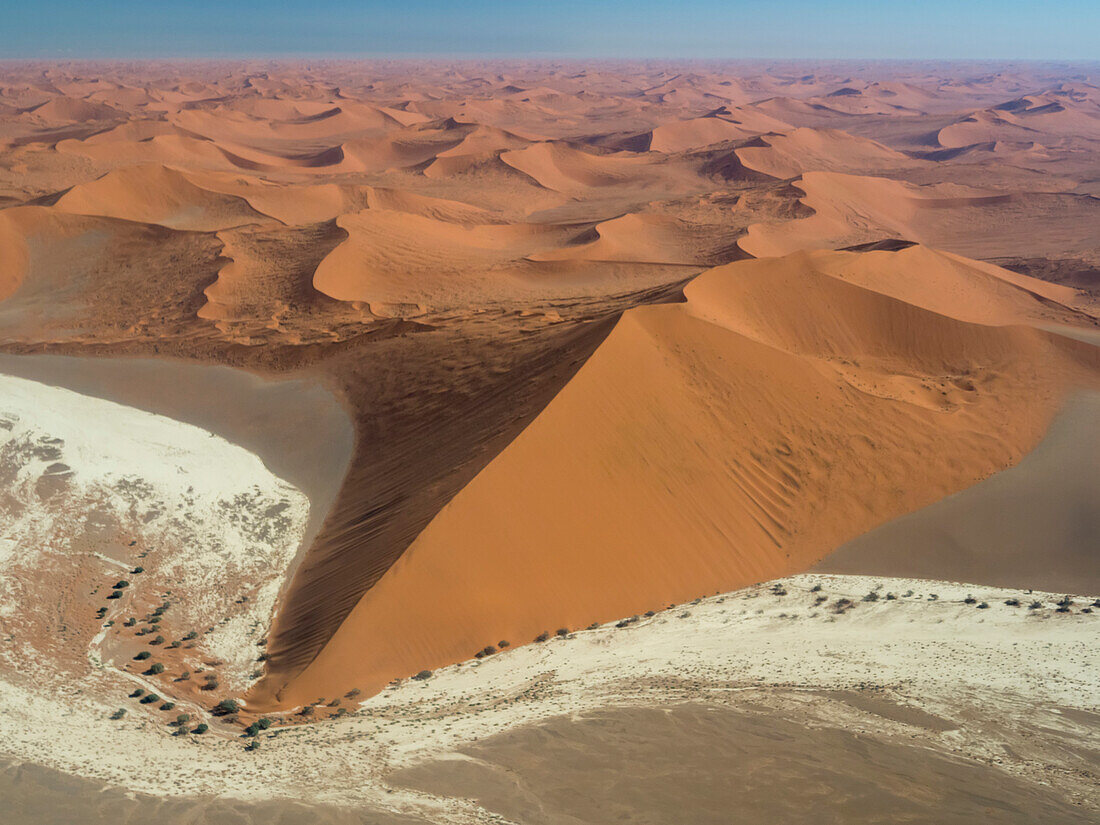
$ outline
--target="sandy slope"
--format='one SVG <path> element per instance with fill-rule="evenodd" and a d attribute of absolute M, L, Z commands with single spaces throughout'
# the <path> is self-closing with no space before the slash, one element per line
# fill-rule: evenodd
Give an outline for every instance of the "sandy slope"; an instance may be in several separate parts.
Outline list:
<path fill-rule="evenodd" d="M 1071 391 L 1095 381 L 1094 335 L 1100 266 L 1096 115 L 1100 94 L 1093 68 L 1046 65 L 609 65 L 333 63 L 241 64 L 9 64 L 0 74 L 0 345 L 9 353 L 173 357 L 317 379 L 338 391 L 357 429 L 342 489 L 281 598 L 256 701 L 295 700 L 345 684 L 376 688 L 391 676 L 466 657 L 507 633 L 516 644 L 543 632 L 800 569 L 858 532 L 973 483 L 1023 456 Z M 200 381 L 190 388 L 197 408 L 247 410 Z M 766 259 L 708 273 L 689 287 L 686 306 L 663 306 L 698 272 L 755 255 Z M 333 466 L 326 450 L 313 475 Z"/>
<path fill-rule="evenodd" d="M 737 263 L 705 273 L 686 288 L 687 304 L 632 310 L 546 410 L 444 509 L 356 607 L 314 663 L 276 695 L 287 705 L 356 687 L 376 689 L 390 679 L 467 656 L 499 638 L 526 641 L 540 633 L 660 607 L 711 589 L 727 589 L 798 570 L 865 530 L 889 518 L 931 503 L 1014 463 L 1035 444 L 1069 388 L 1100 381 L 1100 355 L 1090 346 L 1024 326 L 992 326 L 948 317 L 890 296 L 890 285 L 917 278 L 926 253 L 905 250 L 876 258 L 877 292 L 831 276 L 805 256 Z M 953 277 L 995 306 L 1001 289 L 1040 314 L 1052 303 L 951 258 Z M 1001 324 L 1033 320 L 1019 309 Z"/>

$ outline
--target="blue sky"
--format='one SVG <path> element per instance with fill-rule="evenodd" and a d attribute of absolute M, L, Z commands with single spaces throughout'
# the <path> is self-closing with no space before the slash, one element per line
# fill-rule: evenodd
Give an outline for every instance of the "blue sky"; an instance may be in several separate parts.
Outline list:
<path fill-rule="evenodd" d="M 675 2 L 648 0 L 544 0 L 451 0 L 314 0 L 310 2 L 238 0 L 6 0 L 0 31 L 0 58 L 47 57 L 391 56 L 398 55 L 736 59 L 741 58 L 847 58 L 1100 59 L 1100 0 L 920 0 L 868 2 L 809 0 L 682 0 Z"/>

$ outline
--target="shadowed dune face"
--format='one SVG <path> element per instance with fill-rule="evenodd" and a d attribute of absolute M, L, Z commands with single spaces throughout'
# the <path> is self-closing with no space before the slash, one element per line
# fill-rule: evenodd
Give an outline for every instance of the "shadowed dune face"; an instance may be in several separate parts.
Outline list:
<path fill-rule="evenodd" d="M 890 296 L 891 286 L 917 277 L 922 259 L 905 250 L 880 254 L 875 291 L 829 276 L 806 255 L 731 264 L 705 273 L 686 288 L 687 304 L 631 310 L 548 407 L 444 508 L 359 603 L 316 660 L 278 695 L 289 704 L 359 684 L 373 690 L 420 662 L 429 668 L 462 658 L 500 639 L 524 642 L 556 627 L 575 628 L 792 573 L 886 519 L 931 503 L 1016 462 L 1038 440 L 1069 388 L 1100 382 L 1100 354 L 1093 346 L 1022 325 L 1057 309 L 1014 283 L 1020 278 L 971 269 L 970 288 L 990 295 L 992 280 L 1017 297 L 1019 306 L 996 327 L 952 318 Z M 847 260 L 859 265 L 859 253 L 830 253 L 827 265 Z"/>
<path fill-rule="evenodd" d="M 1088 69 L 1031 65 L 992 72 L 964 66 L 771 66 L 334 64 L 327 65 L 4 66 L 0 79 L 0 344 L 6 352 L 179 358 L 318 382 L 338 393 L 355 426 L 354 444 L 340 443 L 349 471 L 282 598 L 249 699 L 257 707 L 291 707 L 464 658 L 502 639 L 522 644 L 541 632 L 584 625 L 802 569 L 867 529 L 960 490 L 1020 460 L 1071 392 L 1096 384 L 1096 321 L 1098 88 Z M 193 387 L 198 407 L 229 403 L 202 381 Z M 326 450 L 314 472 L 338 464 Z"/>

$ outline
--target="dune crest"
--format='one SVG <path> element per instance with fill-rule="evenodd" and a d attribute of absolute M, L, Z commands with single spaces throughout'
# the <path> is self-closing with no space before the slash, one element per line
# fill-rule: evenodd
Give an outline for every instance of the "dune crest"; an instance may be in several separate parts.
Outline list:
<path fill-rule="evenodd" d="M 268 685 L 253 701 L 288 706 L 362 685 L 372 691 L 394 678 L 462 659 L 500 638 L 521 644 L 558 627 L 574 628 L 794 572 L 816 561 L 838 544 L 892 517 L 931 503 L 1017 461 L 1038 441 L 1067 387 L 1100 383 L 1100 355 L 1093 347 L 1025 326 L 993 326 L 957 320 L 823 272 L 856 254 L 832 253 L 822 268 L 808 255 L 736 263 L 709 271 L 686 288 L 687 303 L 631 310 L 575 377 L 535 421 L 446 506 L 360 602 L 310 666 L 283 686 Z M 917 277 L 925 252 L 879 253 L 872 267 L 889 281 Z M 960 264 L 955 274 L 976 292 L 996 291 L 987 272 Z"/>

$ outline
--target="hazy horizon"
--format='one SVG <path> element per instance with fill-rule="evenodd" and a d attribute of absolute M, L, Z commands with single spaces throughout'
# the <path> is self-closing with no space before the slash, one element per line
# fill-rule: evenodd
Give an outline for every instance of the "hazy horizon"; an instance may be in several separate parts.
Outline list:
<path fill-rule="evenodd" d="M 437 57 L 442 58 L 538 58 L 820 60 L 991 60 L 1096 61 L 1094 32 L 1100 29 L 1100 5 L 1076 0 L 1059 0 L 1040 7 L 1026 2 L 953 2 L 934 0 L 919 7 L 892 1 L 869 5 L 845 0 L 825 4 L 801 0 L 780 0 L 765 7 L 753 3 L 688 0 L 682 3 L 565 0 L 551 6 L 498 0 L 477 0 L 459 5 L 438 0 L 410 0 L 398 8 L 374 1 L 322 0 L 312 4 L 289 2 L 275 6 L 250 0 L 230 4 L 198 0 L 185 6 L 152 7 L 129 0 L 111 3 L 49 0 L 9 11 L 0 43 L 0 59 L 291 58 Z"/>

